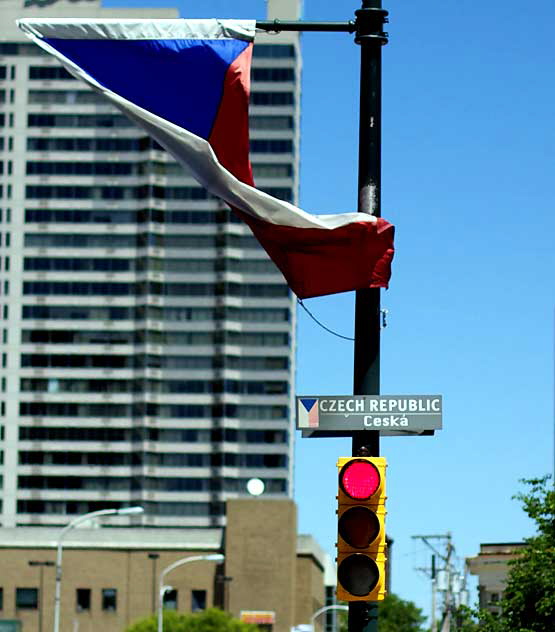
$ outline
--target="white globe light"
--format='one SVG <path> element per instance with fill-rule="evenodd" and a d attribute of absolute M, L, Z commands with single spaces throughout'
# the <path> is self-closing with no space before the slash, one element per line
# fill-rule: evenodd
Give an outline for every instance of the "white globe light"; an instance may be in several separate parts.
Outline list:
<path fill-rule="evenodd" d="M 247 490 L 251 495 L 256 496 L 261 495 L 264 491 L 265 487 L 264 483 L 261 479 L 257 478 L 251 478 L 247 483 Z"/>

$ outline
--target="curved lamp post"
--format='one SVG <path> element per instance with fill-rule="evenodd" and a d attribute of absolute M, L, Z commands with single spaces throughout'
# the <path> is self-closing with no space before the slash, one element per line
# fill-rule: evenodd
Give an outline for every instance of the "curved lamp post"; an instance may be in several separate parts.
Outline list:
<path fill-rule="evenodd" d="M 311 623 L 313 632 L 314 632 L 314 625 L 317 617 L 326 612 L 330 610 L 340 610 L 347 611 L 349 610 L 348 606 L 344 605 L 328 605 L 321 608 L 314 612 L 311 618 Z"/>
<path fill-rule="evenodd" d="M 223 561 L 225 558 L 223 554 L 206 554 L 208 555 L 193 556 L 180 559 L 163 569 L 160 574 L 159 579 L 158 607 L 157 630 L 159 632 L 163 632 L 163 598 L 166 591 L 169 587 L 164 585 L 164 580 L 167 574 L 176 568 L 188 563 L 199 561 Z"/>
<path fill-rule="evenodd" d="M 54 621 L 53 632 L 59 632 L 60 622 L 61 583 L 62 567 L 63 540 L 66 534 L 72 529 L 81 523 L 97 517 L 112 515 L 129 515 L 140 514 L 145 511 L 142 507 L 137 506 L 119 509 L 107 509 L 90 512 L 77 517 L 67 524 L 60 532 L 57 544 L 55 590 Z"/>

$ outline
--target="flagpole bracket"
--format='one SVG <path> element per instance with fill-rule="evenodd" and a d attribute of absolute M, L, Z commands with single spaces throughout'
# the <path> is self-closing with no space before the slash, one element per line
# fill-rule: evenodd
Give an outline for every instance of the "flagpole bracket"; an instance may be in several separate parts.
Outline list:
<path fill-rule="evenodd" d="M 331 22 L 309 21 L 286 21 L 278 19 L 272 20 L 264 20 L 256 21 L 256 28 L 271 33 L 279 33 L 285 31 L 310 32 L 343 32 L 354 33 L 356 30 L 356 23 L 353 19 L 347 22 Z"/>
<path fill-rule="evenodd" d="M 365 7 L 355 11 L 356 21 L 355 43 L 360 44 L 366 42 L 373 41 L 382 45 L 388 44 L 389 34 L 383 31 L 383 25 L 388 22 L 388 11 L 380 8 L 370 7 Z"/>

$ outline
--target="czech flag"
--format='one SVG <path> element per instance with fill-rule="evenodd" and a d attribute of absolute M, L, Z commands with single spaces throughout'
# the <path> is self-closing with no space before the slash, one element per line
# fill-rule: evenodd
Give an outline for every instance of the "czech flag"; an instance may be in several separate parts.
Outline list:
<path fill-rule="evenodd" d="M 26 18 L 18 21 L 19 27 L 40 46 L 53 55 L 74 75 L 102 94 L 140 126 L 192 173 L 209 192 L 225 201 L 249 226 L 263 247 L 281 271 L 290 287 L 299 299 L 371 287 L 387 287 L 393 255 L 393 226 L 383 219 L 360 213 L 313 215 L 254 188 L 249 156 L 248 107 L 250 87 L 250 67 L 255 30 L 255 21 L 162 19 L 158 20 L 120 19 L 54 19 Z"/>

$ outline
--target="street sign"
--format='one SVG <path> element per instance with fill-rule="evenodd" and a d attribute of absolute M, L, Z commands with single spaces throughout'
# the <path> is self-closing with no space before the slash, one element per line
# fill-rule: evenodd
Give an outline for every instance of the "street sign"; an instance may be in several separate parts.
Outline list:
<path fill-rule="evenodd" d="M 378 431 L 382 436 L 401 436 L 425 434 L 433 434 L 435 430 L 442 428 L 442 395 L 386 395 L 382 396 L 366 395 L 338 396 L 319 395 L 321 396 L 297 396 L 297 428 L 303 431 L 303 436 L 311 436 L 316 433 L 320 436 L 325 436 L 325 431 L 338 433 L 366 430 Z"/>

